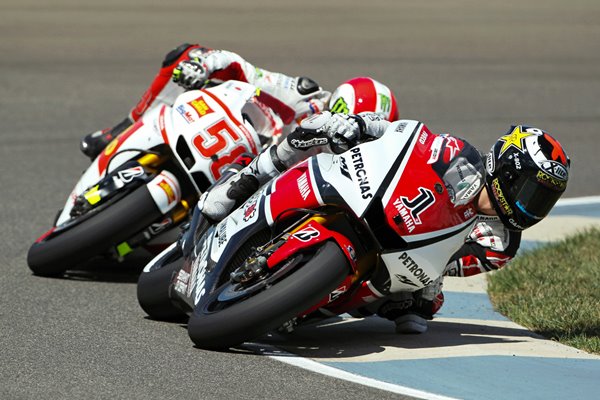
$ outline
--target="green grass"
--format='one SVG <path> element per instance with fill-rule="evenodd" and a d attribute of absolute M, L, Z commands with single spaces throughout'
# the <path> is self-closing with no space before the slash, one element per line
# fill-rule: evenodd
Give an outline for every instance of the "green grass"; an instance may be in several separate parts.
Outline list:
<path fill-rule="evenodd" d="M 491 275 L 488 287 L 490 297 L 495 309 L 515 322 L 550 339 L 593 353 L 600 354 L 600 229 L 594 229 L 568 238 L 558 243 L 541 247 L 517 256 L 509 266 Z"/>

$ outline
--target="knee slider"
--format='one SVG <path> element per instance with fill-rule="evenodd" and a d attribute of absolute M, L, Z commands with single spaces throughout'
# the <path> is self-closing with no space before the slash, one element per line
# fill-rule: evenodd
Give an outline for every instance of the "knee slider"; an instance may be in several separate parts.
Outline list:
<path fill-rule="evenodd" d="M 319 90 L 319 85 L 313 80 L 307 77 L 299 77 L 298 80 L 297 84 L 297 88 L 298 92 L 302 95 L 306 95 L 315 92 Z"/>

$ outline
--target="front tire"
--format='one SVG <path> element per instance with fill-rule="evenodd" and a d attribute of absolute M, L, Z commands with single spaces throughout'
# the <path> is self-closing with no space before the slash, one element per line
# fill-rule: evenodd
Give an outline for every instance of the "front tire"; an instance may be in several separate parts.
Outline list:
<path fill-rule="evenodd" d="M 205 349 L 219 349 L 228 348 L 256 338 L 280 326 L 308 309 L 333 291 L 351 271 L 350 267 L 341 249 L 333 242 L 326 242 L 306 264 L 274 284 L 248 298 L 216 311 L 210 311 L 219 307 L 218 295 L 228 284 L 222 286 L 205 302 L 197 306 L 188 323 L 188 334 L 197 347 Z"/>
<path fill-rule="evenodd" d="M 142 230 L 158 219 L 162 214 L 156 205 L 146 186 L 142 186 L 112 204 L 90 216 L 84 215 L 85 220 L 54 236 L 50 236 L 35 243 L 30 247 L 27 260 L 29 267 L 35 275 L 46 276 L 53 276 L 58 275 L 70 268 L 97 255 L 115 245 L 127 240 L 134 234 Z"/>
<path fill-rule="evenodd" d="M 168 321 L 182 321 L 187 319 L 187 314 L 173 304 L 169 295 L 169 290 L 173 276 L 182 266 L 182 257 L 156 270 L 148 272 L 144 272 L 140 275 L 137 286 L 137 296 L 139 304 L 149 317 L 155 320 Z"/>

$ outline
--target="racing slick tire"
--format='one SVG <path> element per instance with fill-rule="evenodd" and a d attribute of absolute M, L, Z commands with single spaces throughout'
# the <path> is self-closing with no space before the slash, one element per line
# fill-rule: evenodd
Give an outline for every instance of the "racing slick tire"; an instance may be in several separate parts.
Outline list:
<path fill-rule="evenodd" d="M 40 238 L 30 247 L 27 258 L 28 266 L 35 275 L 44 276 L 56 276 L 81 263 L 126 240 L 136 233 L 141 231 L 163 215 L 156 205 L 147 187 L 143 185 L 113 202 L 109 202 L 96 211 L 89 212 L 81 216 L 82 221 L 56 234 L 45 235 Z"/>
<path fill-rule="evenodd" d="M 197 347 L 205 349 L 225 349 L 256 338 L 284 324 L 316 304 L 339 286 L 351 270 L 344 254 L 336 243 L 328 241 L 305 263 L 280 280 L 246 298 L 222 308 L 218 296 L 231 283 L 229 282 L 219 287 L 207 300 L 197 305 L 188 322 L 188 334 Z"/>

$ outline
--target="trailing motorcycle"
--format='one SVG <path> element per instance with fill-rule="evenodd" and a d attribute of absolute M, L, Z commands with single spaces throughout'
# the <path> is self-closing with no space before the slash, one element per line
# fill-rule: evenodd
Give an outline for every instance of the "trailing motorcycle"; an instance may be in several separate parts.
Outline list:
<path fill-rule="evenodd" d="M 257 88 L 245 82 L 229 81 L 220 85 L 184 93 L 177 98 L 173 106 L 162 106 L 148 112 L 138 121 L 111 142 L 83 173 L 54 222 L 53 227 L 37 239 L 28 252 L 28 266 L 37 275 L 49 276 L 59 274 L 72 267 L 97 255 L 106 254 L 124 257 L 134 249 L 168 232 L 186 220 L 190 208 L 194 206 L 200 194 L 219 178 L 237 158 L 249 153 L 255 154 L 281 134 L 282 120 L 261 102 Z"/>
<path fill-rule="evenodd" d="M 164 320 L 188 318 L 188 334 L 197 347 L 209 349 L 227 348 L 258 337 L 272 330 L 351 311 L 392 293 L 418 290 L 430 285 L 440 278 L 447 260 L 462 244 L 476 217 L 473 205 L 455 206 L 431 162 L 433 149 L 441 150 L 446 138 L 431 134 L 423 124 L 406 120 L 393 123 L 382 138 L 358 145 L 339 155 L 320 154 L 296 165 L 264 186 L 241 206 L 217 224 L 210 224 L 197 209 L 188 228 L 177 241 L 150 262 L 139 277 L 137 292 L 140 305 L 151 318 Z"/>

